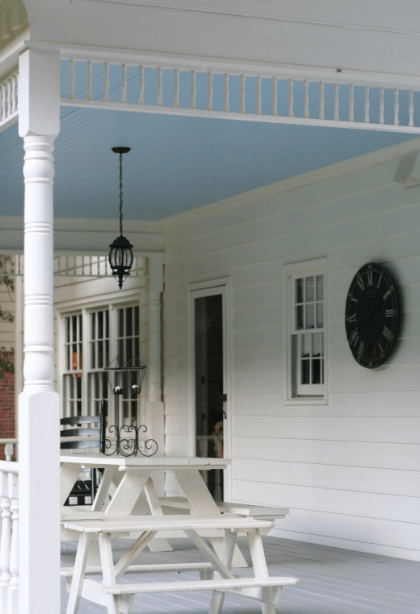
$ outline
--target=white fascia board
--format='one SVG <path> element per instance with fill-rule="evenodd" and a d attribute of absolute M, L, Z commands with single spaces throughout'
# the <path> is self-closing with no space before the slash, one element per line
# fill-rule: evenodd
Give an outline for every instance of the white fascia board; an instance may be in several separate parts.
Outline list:
<path fill-rule="evenodd" d="M 55 254 L 64 253 L 70 253 L 100 255 L 108 252 L 110 245 L 118 234 L 118 225 L 116 220 L 61 218 L 55 218 L 54 223 L 54 250 Z M 130 228 L 128 232 L 129 238 L 136 256 L 147 256 L 163 252 L 163 241 L 162 224 L 158 222 L 153 222 L 133 220 L 129 220 Z M 5 253 L 21 253 L 23 249 L 23 217 L 17 216 L 0 216 L 0 252 Z"/>
<path fill-rule="evenodd" d="M 171 8 L 116 2 L 85 0 L 62 1 L 50 0 L 33 0 L 31 4 L 31 40 L 58 42 L 116 49 L 121 48 L 149 51 L 194 57 L 217 57 L 232 61 L 250 61 L 275 64 L 282 63 L 295 65 L 401 74 L 416 76 L 420 73 L 417 59 L 420 55 L 420 35 L 413 28 L 393 30 L 384 26 L 377 29 L 358 24 L 338 23 L 317 22 L 285 18 L 275 19 L 191 10 L 175 10 Z M 390 17 L 401 11 L 396 3 L 389 11 Z M 412 16 L 415 23 L 416 12 Z"/>

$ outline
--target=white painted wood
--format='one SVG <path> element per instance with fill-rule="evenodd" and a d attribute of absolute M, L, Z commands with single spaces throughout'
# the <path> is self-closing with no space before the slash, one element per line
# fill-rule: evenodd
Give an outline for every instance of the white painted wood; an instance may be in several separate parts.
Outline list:
<path fill-rule="evenodd" d="M 364 158 L 365 167 L 341 168 L 342 173 L 308 184 L 306 175 L 285 191 L 257 191 L 166 221 L 165 230 L 167 268 L 165 302 L 165 347 L 167 351 L 166 408 L 166 452 L 186 450 L 185 410 L 186 344 L 189 335 L 183 315 L 188 299 L 188 283 L 230 275 L 233 343 L 231 358 L 233 433 L 232 501 L 290 507 L 290 515 L 276 523 L 276 535 L 420 560 L 420 535 L 416 524 L 418 516 L 418 379 L 416 375 L 420 361 L 417 342 L 420 328 L 416 305 L 420 299 L 419 285 L 418 231 L 413 222 L 418 216 L 419 187 L 408 189 L 393 181 L 400 159 L 377 159 L 374 167 Z M 283 400 L 284 387 L 281 378 L 285 366 L 283 312 L 283 265 L 324 257 L 329 280 L 328 297 L 329 405 L 307 406 L 298 401 L 289 407 Z M 343 316 L 346 294 L 353 275 L 363 263 L 378 259 L 395 269 L 404 293 L 405 325 L 399 349 L 381 369 L 372 371 L 358 367 L 352 358 L 345 338 Z M 175 484 L 167 479 L 168 494 L 179 494 Z"/>
<path fill-rule="evenodd" d="M 59 130 L 59 53 L 54 51 L 44 52 L 27 50 L 20 56 L 19 79 L 19 135 L 24 137 L 25 221 L 25 335 L 24 390 L 19 398 L 19 499 L 20 503 L 19 522 L 19 606 L 25 614 L 58 610 L 60 597 L 59 574 L 60 520 L 59 491 L 59 399 L 54 390 L 53 330 L 53 180 L 54 172 L 53 155 L 54 139 Z M 41 590 L 45 577 L 49 577 L 49 591 Z M 39 565 L 39 551 L 44 551 L 43 564 Z"/>

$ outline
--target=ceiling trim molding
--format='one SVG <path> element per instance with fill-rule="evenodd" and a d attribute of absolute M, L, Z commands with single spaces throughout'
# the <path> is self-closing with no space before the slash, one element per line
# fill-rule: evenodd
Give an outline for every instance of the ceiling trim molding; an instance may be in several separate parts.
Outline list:
<path fill-rule="evenodd" d="M 210 216 L 222 210 L 228 210 L 269 198 L 316 183 L 329 180 L 337 177 L 381 164 L 407 155 L 420 149 L 420 137 L 410 141 L 401 143 L 384 148 L 312 171 L 305 173 L 225 199 L 189 210 L 163 219 L 164 231 L 168 230 L 171 226 L 184 223 L 201 217 Z"/>
<path fill-rule="evenodd" d="M 69 218 L 54 218 L 54 254 L 61 254 L 76 253 L 80 255 L 102 255 L 108 251 L 108 246 L 114 239 L 118 231 L 118 225 L 116 220 Z M 136 256 L 147 256 L 163 252 L 163 227 L 161 222 L 155 222 L 126 219 L 130 227 L 129 233 L 131 241 L 134 247 L 133 251 Z M 14 254 L 23 252 L 24 224 L 23 216 L 0 216 L 0 243 L 2 247 L 2 253 Z M 74 243 L 77 236 L 77 244 Z"/>
<path fill-rule="evenodd" d="M 261 0 L 257 3 L 253 0 L 121 0 L 81 0 L 85 2 L 91 2 L 113 4 L 123 4 L 133 6 L 205 13 L 215 14 L 256 19 L 263 19 L 294 23 L 324 26 L 338 28 L 348 28 L 352 29 L 394 33 L 419 36 L 420 33 L 409 29 L 372 25 L 366 22 L 360 23 L 341 21 L 336 21 L 327 19 L 305 18 L 301 17 L 297 9 L 295 13 L 276 0 Z M 357 8 L 353 7 L 353 15 L 357 13 Z M 257 11 L 254 6 L 258 6 Z"/>

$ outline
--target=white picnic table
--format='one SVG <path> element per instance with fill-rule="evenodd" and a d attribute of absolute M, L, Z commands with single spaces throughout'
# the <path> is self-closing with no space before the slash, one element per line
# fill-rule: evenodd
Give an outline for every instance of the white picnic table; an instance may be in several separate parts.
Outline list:
<path fill-rule="evenodd" d="M 221 512 L 199 471 L 226 468 L 231 460 L 223 458 L 198 457 L 167 455 L 147 457 L 139 456 L 122 457 L 117 455 L 107 456 L 100 453 L 82 453 L 62 452 L 60 456 L 61 468 L 61 506 L 66 501 L 72 488 L 83 468 L 103 468 L 104 470 L 99 488 L 92 506 L 87 508 L 94 512 L 100 512 L 105 517 L 115 517 L 149 513 L 156 517 L 164 514 L 153 480 L 153 473 L 169 471 L 173 472 L 191 508 L 193 514 L 200 516 L 218 516 Z M 149 547 L 154 551 L 171 551 L 172 549 L 166 538 L 175 536 L 169 533 L 153 541 Z M 214 548 L 219 549 L 223 538 L 216 530 L 207 534 Z M 247 563 L 236 546 L 235 551 L 235 565 L 243 567 Z M 71 535 L 62 529 L 62 539 L 72 539 Z M 67 518 L 71 511 L 71 506 L 66 509 Z M 111 492 L 111 500 L 107 501 Z"/>
<path fill-rule="evenodd" d="M 170 455 L 149 457 L 137 456 L 124 457 L 115 455 L 109 457 L 99 453 L 80 454 L 81 453 L 62 452 L 60 456 L 61 468 L 61 506 L 64 504 L 73 486 L 81 472 L 82 468 L 103 468 L 104 471 L 97 495 L 91 507 L 92 511 L 99 511 L 103 509 L 112 482 L 117 482 L 118 486 L 110 501 L 104 510 L 105 516 L 131 515 L 141 494 L 145 490 L 152 514 L 160 514 L 161 510 L 151 476 L 152 472 L 165 471 L 172 471 L 191 506 L 194 513 L 200 515 L 212 515 L 220 513 L 216 504 L 199 472 L 214 469 L 224 469 L 231 462 L 227 459 L 221 458 L 195 457 Z"/>

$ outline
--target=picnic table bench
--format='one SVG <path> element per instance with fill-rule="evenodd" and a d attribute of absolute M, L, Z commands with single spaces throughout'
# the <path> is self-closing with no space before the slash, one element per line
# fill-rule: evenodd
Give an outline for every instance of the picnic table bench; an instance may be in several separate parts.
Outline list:
<path fill-rule="evenodd" d="M 67 614 L 76 614 L 81 597 L 106 606 L 109 614 L 131 613 L 135 594 L 197 590 L 213 590 L 209 614 L 220 614 L 225 594 L 229 593 L 261 601 L 262 614 L 275 614 L 275 606 L 280 600 L 282 587 L 298 583 L 297 578 L 285 577 L 269 577 L 260 533 L 273 527 L 273 522 L 225 513 L 214 516 L 133 516 L 114 518 L 107 517 L 91 520 L 66 520 L 64 526 L 80 533 L 74 568 L 62 570 L 62 575 L 66 576 L 70 588 Z M 207 563 L 151 565 L 132 565 L 133 560 L 144 549 L 157 533 L 168 529 L 181 531 L 190 538 L 206 559 Z M 183 571 L 188 569 L 199 571 L 200 577 L 196 580 L 165 582 L 117 583 L 124 573 Z M 254 577 L 236 576 L 231 570 L 232 559 L 238 533 L 247 535 L 254 571 Z M 139 532 L 138 537 L 117 563 L 113 563 L 112 542 L 115 537 Z M 218 554 L 207 544 L 199 533 L 208 529 L 222 529 L 224 534 L 221 550 Z M 99 543 L 101 567 L 87 568 L 87 559 L 90 546 L 97 539 Z M 101 572 L 104 580 L 99 582 L 84 577 L 89 574 Z"/>

